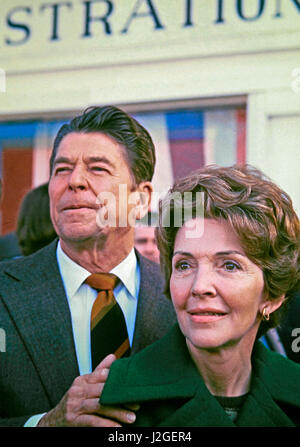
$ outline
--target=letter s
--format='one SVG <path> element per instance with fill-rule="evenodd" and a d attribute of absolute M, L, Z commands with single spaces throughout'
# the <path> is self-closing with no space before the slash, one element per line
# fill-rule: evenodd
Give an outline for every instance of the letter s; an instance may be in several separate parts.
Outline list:
<path fill-rule="evenodd" d="M 6 38 L 6 43 L 9 45 L 17 45 L 25 43 L 28 39 L 30 35 L 30 29 L 26 24 L 22 23 L 15 22 L 12 17 L 16 12 L 25 11 L 27 14 L 31 14 L 32 12 L 31 8 L 27 7 L 16 7 L 9 12 L 7 16 L 7 20 L 6 20 L 9 27 L 18 29 L 24 31 L 24 38 L 16 41 L 11 40 L 10 38 Z"/>

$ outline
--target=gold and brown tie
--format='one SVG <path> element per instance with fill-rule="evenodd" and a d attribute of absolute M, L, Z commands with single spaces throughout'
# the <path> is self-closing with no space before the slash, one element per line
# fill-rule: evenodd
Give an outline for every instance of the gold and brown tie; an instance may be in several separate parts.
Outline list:
<path fill-rule="evenodd" d="M 124 356 L 129 355 L 130 347 L 125 319 L 122 311 L 113 294 L 113 290 L 119 280 L 114 274 L 105 274 L 99 273 L 90 275 L 86 280 L 86 283 L 99 292 L 93 305 L 91 313 L 91 341 L 92 371 L 101 362 L 106 355 L 113 353 L 119 358 Z"/>

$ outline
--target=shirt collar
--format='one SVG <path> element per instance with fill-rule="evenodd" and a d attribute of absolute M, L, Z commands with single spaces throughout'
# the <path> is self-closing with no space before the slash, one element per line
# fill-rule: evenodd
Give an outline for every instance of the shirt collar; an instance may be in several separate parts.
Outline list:
<path fill-rule="evenodd" d="M 62 249 L 59 241 L 57 248 L 57 259 L 58 265 L 64 284 L 67 296 L 70 297 L 74 296 L 77 291 L 91 273 L 70 258 L 69 258 Z M 125 259 L 110 271 L 118 277 L 133 297 L 137 299 L 138 291 L 137 271 L 138 267 L 137 259 L 133 248 Z"/>

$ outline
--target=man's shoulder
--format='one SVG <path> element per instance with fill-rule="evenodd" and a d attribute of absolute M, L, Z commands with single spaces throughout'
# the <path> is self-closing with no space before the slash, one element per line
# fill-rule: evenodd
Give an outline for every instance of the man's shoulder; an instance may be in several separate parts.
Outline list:
<path fill-rule="evenodd" d="M 150 278 L 155 278 L 160 284 L 164 282 L 164 280 L 160 266 L 160 265 L 148 259 L 136 251 L 136 254 L 140 268 L 141 276 L 143 275 Z"/>
<path fill-rule="evenodd" d="M 144 257 L 138 253 L 137 256 L 140 268 L 140 296 L 149 297 L 155 298 L 158 306 L 158 301 L 168 308 L 172 308 L 170 300 L 166 297 L 165 292 L 165 280 L 161 270 L 160 265 Z"/>
<path fill-rule="evenodd" d="M 0 275 L 10 275 L 17 278 L 22 278 L 24 274 L 32 273 L 40 270 L 47 269 L 51 270 L 51 266 L 55 263 L 56 257 L 56 253 L 57 239 L 48 245 L 44 247 L 38 251 L 30 255 L 18 257 L 18 258 L 2 262 L 0 262 Z"/>
<path fill-rule="evenodd" d="M 141 254 L 136 250 L 135 249 L 135 253 L 139 263 L 144 265 L 146 269 L 156 271 L 154 272 L 159 272 L 161 271 L 160 268 L 159 264 L 158 264 L 147 258 Z"/>

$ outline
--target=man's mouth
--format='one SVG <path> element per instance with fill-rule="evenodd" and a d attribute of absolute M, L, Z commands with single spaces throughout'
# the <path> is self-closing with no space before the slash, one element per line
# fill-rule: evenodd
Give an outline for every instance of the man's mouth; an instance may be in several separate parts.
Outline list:
<path fill-rule="evenodd" d="M 77 204 L 75 205 L 70 205 L 63 207 L 63 211 L 73 210 L 88 209 L 93 209 L 95 210 L 99 208 L 95 205 L 87 204 Z"/>

